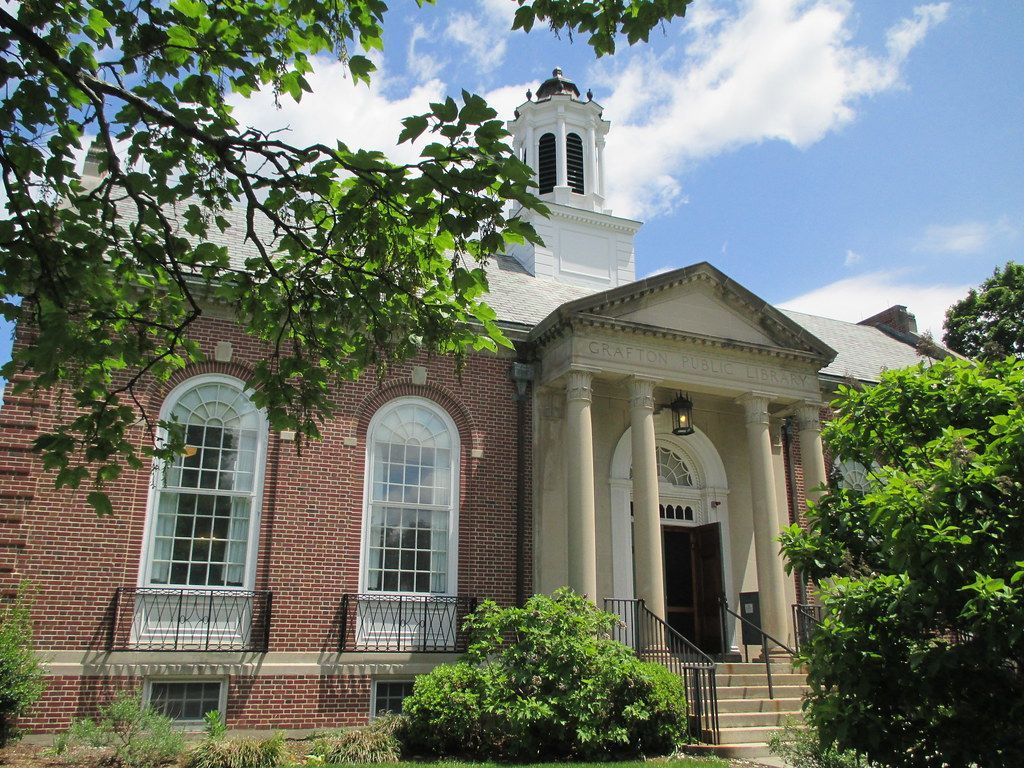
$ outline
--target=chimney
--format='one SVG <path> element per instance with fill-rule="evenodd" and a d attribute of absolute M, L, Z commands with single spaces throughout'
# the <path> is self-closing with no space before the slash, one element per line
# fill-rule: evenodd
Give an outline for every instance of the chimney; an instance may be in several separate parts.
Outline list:
<path fill-rule="evenodd" d="M 875 327 L 884 332 L 896 331 L 898 334 L 914 336 L 918 334 L 916 319 L 914 315 L 908 312 L 907 307 L 903 305 L 895 305 L 861 321 L 857 324 Z"/>

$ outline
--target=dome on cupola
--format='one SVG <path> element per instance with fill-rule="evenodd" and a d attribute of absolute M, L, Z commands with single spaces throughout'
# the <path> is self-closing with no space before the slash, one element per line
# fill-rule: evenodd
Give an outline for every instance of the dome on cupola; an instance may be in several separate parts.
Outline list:
<path fill-rule="evenodd" d="M 556 67 L 552 73 L 552 77 L 548 79 L 538 88 L 536 96 L 538 101 L 543 100 L 555 95 L 568 95 L 575 99 L 579 99 L 580 93 L 575 83 L 564 77 L 561 68 Z"/>

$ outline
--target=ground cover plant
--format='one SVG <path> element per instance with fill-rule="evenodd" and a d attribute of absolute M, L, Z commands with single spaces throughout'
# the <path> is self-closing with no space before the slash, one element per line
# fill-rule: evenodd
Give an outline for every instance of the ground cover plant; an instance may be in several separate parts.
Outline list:
<path fill-rule="evenodd" d="M 125 768 L 156 768 L 176 761 L 186 748 L 184 735 L 171 719 L 143 704 L 139 693 L 120 693 L 111 703 L 100 708 L 97 717 L 77 720 L 64 732 L 55 739 L 51 753 L 72 765 L 97 763 Z"/>
<path fill-rule="evenodd" d="M 397 763 L 401 756 L 401 744 L 398 737 L 398 732 L 403 723 L 402 718 L 392 715 L 384 715 L 373 720 L 368 726 L 340 731 L 315 737 L 309 755 L 326 763 L 353 764 L 366 764 Z"/>
<path fill-rule="evenodd" d="M 565 588 L 551 596 L 535 595 L 521 608 L 501 608 L 488 600 L 467 620 L 468 652 L 461 662 L 439 666 L 432 673 L 418 677 L 412 694 L 404 703 L 403 745 L 411 754 L 507 760 L 568 759 L 600 759 L 670 753 L 685 739 L 687 720 L 685 693 L 681 680 L 661 666 L 640 661 L 629 647 L 610 639 L 609 633 L 617 618 L 598 609 L 586 599 Z"/>

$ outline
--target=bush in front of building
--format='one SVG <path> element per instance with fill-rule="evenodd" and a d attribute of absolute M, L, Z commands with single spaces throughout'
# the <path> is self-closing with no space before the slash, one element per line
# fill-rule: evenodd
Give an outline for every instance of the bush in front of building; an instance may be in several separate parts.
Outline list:
<path fill-rule="evenodd" d="M 314 739 L 309 755 L 326 764 L 374 764 L 399 762 L 401 755 L 401 744 L 397 735 L 402 719 L 398 716 L 387 714 L 375 719 L 367 726 L 319 736 Z"/>
<path fill-rule="evenodd" d="M 183 733 L 176 727 L 172 719 L 143 704 L 139 693 L 120 693 L 113 701 L 99 709 L 97 717 L 77 720 L 55 739 L 52 754 L 71 760 L 80 760 L 118 766 L 122 768 L 157 768 L 176 761 L 184 751 L 185 741 Z"/>
<path fill-rule="evenodd" d="M 289 764 L 291 759 L 282 734 L 278 734 L 264 739 L 239 739 L 210 737 L 206 738 L 190 750 L 185 761 L 186 768 L 275 768 Z"/>
<path fill-rule="evenodd" d="M 15 719 L 26 712 L 42 693 L 44 687 L 42 666 L 33 649 L 33 636 L 30 612 L 31 604 L 27 585 L 21 585 L 13 604 L 0 608 L 0 748 L 17 735 L 14 725 Z"/>
<path fill-rule="evenodd" d="M 487 600 L 467 621 L 469 647 L 465 659 L 453 665 L 443 665 L 416 680 L 413 693 L 404 703 L 405 722 L 400 736 L 408 752 L 423 755 L 510 760 L 563 759 L 602 759 L 670 753 L 685 737 L 688 717 L 683 682 L 664 667 L 640 661 L 630 648 L 611 639 L 610 632 L 617 618 L 596 608 L 591 602 L 569 590 L 558 590 L 553 596 L 535 595 L 521 608 L 502 608 Z"/>

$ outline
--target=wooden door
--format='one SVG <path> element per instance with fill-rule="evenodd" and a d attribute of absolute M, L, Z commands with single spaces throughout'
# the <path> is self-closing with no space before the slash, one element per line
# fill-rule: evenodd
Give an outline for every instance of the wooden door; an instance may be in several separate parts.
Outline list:
<path fill-rule="evenodd" d="M 666 608 L 666 621 L 674 629 L 693 643 L 696 637 L 696 606 L 694 584 L 695 575 L 691 529 L 683 527 L 663 526 L 663 549 L 665 580 Z"/>
<path fill-rule="evenodd" d="M 723 571 L 720 523 L 711 523 L 691 529 L 694 552 L 695 590 L 695 610 L 696 644 L 707 653 L 712 654 L 724 653 L 720 607 L 720 597 L 723 591 Z"/>

